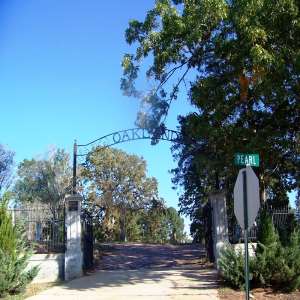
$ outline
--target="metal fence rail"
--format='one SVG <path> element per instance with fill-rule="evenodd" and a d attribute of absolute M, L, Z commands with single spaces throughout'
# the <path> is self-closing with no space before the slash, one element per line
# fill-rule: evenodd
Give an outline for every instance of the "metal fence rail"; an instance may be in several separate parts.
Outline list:
<path fill-rule="evenodd" d="M 54 213 L 49 209 L 45 207 L 30 208 L 26 207 L 27 208 L 16 208 L 10 210 L 14 224 L 19 224 L 24 229 L 26 237 L 29 243 L 33 245 L 36 253 L 59 253 L 65 251 L 65 222 L 64 209 L 62 208 L 58 210 Z"/>
<path fill-rule="evenodd" d="M 284 228 L 287 224 L 289 216 L 293 215 L 294 213 L 293 212 L 288 205 L 281 207 L 275 207 L 275 208 L 270 205 L 264 205 L 260 210 L 256 219 L 254 226 L 252 226 L 250 230 L 248 235 L 249 241 L 255 242 L 257 240 L 258 226 L 260 222 L 260 216 L 262 211 L 265 210 L 271 216 L 274 227 L 278 230 Z M 241 227 L 237 224 L 232 230 L 230 234 L 229 235 L 229 239 L 231 243 L 238 243 L 243 241 L 243 233 Z"/>

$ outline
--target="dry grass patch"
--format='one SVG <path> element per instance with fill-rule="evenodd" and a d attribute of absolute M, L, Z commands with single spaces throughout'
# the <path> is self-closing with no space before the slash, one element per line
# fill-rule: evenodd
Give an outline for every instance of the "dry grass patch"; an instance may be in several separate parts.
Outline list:
<path fill-rule="evenodd" d="M 25 292 L 21 294 L 15 295 L 9 295 L 4 298 L 0 298 L 2 300 L 22 300 L 32 296 L 36 295 L 44 290 L 45 290 L 54 286 L 60 285 L 62 283 L 58 282 L 54 282 L 52 283 L 33 283 L 28 285 Z"/>
<path fill-rule="evenodd" d="M 268 299 L 275 300 L 299 300 L 300 298 L 300 291 L 289 293 L 284 293 L 271 290 L 273 289 L 268 288 L 264 289 L 263 288 L 259 288 L 257 289 L 251 290 L 251 293 L 250 293 L 253 297 L 250 296 L 250 299 L 257 300 L 263 300 Z M 239 291 L 226 287 L 221 287 L 223 288 L 219 288 L 218 292 L 220 300 L 243 300 L 245 299 L 245 295 L 244 291 Z"/>

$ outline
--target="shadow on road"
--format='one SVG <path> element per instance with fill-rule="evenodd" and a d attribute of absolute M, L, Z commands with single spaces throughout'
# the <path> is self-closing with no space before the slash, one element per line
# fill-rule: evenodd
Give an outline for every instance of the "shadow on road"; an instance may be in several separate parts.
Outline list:
<path fill-rule="evenodd" d="M 143 268 L 150 268 L 173 267 L 187 265 L 201 265 L 205 256 L 205 251 L 201 246 L 192 244 L 184 245 L 169 245 L 147 244 L 119 244 L 104 244 L 100 245 L 102 257 L 98 267 L 102 270 L 126 270 L 131 269 L 133 270 Z"/>
<path fill-rule="evenodd" d="M 124 270 L 100 271 L 81 279 L 74 280 L 64 284 L 64 288 L 70 289 L 83 290 L 100 288 L 105 287 L 119 287 L 123 285 L 133 285 L 141 283 L 148 283 L 159 282 L 166 279 L 172 284 L 173 288 L 196 289 L 214 289 L 218 287 L 218 283 L 217 276 L 214 270 L 198 269 L 191 268 L 190 270 L 177 268 L 173 268 L 172 270 L 158 269 L 130 270 Z"/>
<path fill-rule="evenodd" d="M 166 286 L 172 289 L 216 289 L 218 286 L 218 278 L 215 270 L 204 265 L 201 259 L 204 250 L 194 245 L 172 246 L 174 245 L 155 245 L 133 244 L 106 244 L 101 249 L 105 249 L 102 255 L 102 259 L 96 271 L 87 275 L 86 277 L 68 282 L 64 285 L 66 289 L 79 290 L 89 290 L 101 288 L 105 288 L 120 287 L 125 285 L 148 284 L 159 283 L 163 281 Z"/>

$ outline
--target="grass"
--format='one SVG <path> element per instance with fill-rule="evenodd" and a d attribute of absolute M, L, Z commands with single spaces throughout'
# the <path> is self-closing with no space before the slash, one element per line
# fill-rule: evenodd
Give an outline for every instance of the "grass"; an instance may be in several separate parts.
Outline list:
<path fill-rule="evenodd" d="M 60 285 L 62 283 L 60 282 L 54 282 L 52 283 L 33 283 L 28 285 L 25 292 L 20 294 L 14 295 L 9 295 L 3 298 L 0 299 L 2 300 L 22 300 L 32 296 L 36 295 L 44 290 L 45 290 L 54 286 Z"/>
<path fill-rule="evenodd" d="M 270 288 L 256 288 L 252 290 L 251 289 L 250 293 L 253 297 L 252 299 L 259 300 L 263 300 L 267 299 L 274 300 L 296 300 L 300 299 L 300 291 L 293 292 L 289 293 L 285 293 L 277 291 L 275 291 Z M 230 287 L 222 286 L 218 289 L 218 294 L 220 299 L 223 300 L 243 300 L 245 299 L 245 295 L 244 291 L 231 289 Z M 250 298 L 251 299 L 251 295 Z"/>

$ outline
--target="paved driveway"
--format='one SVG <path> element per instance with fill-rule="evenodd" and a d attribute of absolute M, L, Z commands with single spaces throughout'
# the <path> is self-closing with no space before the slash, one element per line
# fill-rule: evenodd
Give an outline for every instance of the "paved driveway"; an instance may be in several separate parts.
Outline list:
<path fill-rule="evenodd" d="M 202 300 L 209 299 L 218 299 L 217 294 L 217 279 L 216 272 L 201 265 L 199 259 L 200 251 L 197 247 L 191 246 L 170 246 L 127 244 L 115 244 L 113 245 L 106 245 L 106 252 L 97 270 L 92 274 L 83 277 L 49 289 L 36 296 L 28 298 L 31 300 L 67 300 L 72 299 L 77 300 L 92 300 L 96 299 L 111 300 L 129 299 L 127 300 L 144 299 L 154 300 L 159 299 L 174 299 L 191 300 L 198 299 Z"/>

